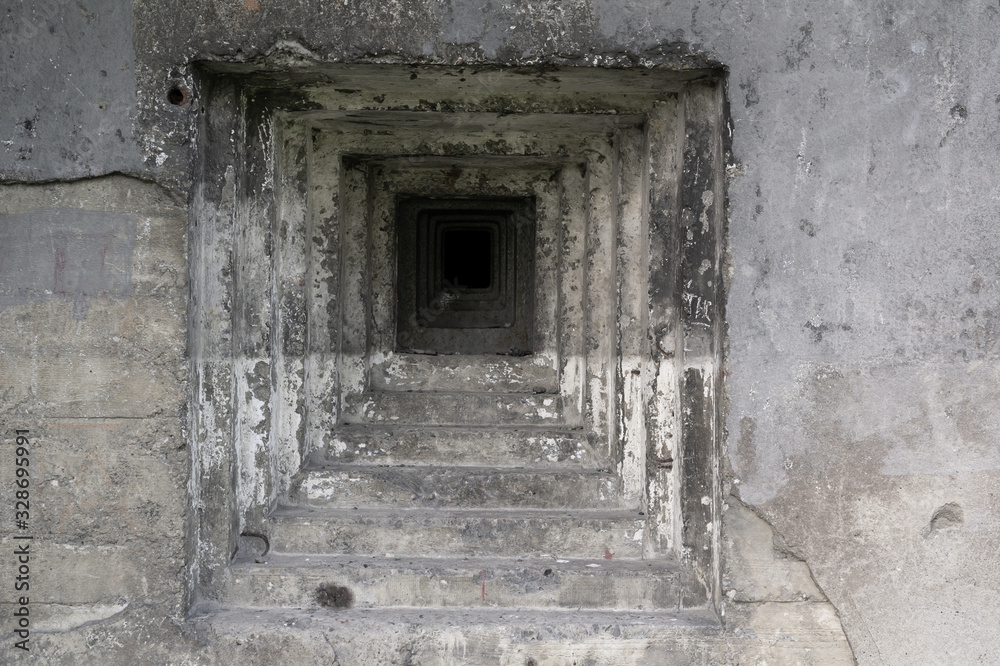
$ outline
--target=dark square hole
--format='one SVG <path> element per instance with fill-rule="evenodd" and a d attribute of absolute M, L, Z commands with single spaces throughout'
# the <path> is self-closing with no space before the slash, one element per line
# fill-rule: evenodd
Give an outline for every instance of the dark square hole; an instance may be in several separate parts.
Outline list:
<path fill-rule="evenodd" d="M 493 235 L 488 229 L 476 228 L 453 228 L 443 231 L 439 248 L 443 279 L 456 290 L 474 290 L 489 289 L 492 285 L 494 257 Z"/>
<path fill-rule="evenodd" d="M 532 197 L 434 198 L 401 196 L 397 200 L 397 349 L 443 353 L 530 353 L 533 334 L 535 203 Z"/>

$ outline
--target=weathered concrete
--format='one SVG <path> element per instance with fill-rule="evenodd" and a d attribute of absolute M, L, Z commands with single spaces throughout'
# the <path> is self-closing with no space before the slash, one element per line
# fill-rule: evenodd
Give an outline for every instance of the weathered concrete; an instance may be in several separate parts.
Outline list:
<path fill-rule="evenodd" d="M 563 61 L 592 65 L 641 61 L 653 53 L 718 62 L 728 68 L 733 160 L 728 188 L 730 275 L 727 305 L 728 489 L 778 530 L 780 572 L 740 548 L 771 529 L 749 518 L 723 527 L 724 551 L 752 562 L 726 611 L 736 625 L 772 627 L 730 640 L 729 662 L 828 663 L 844 653 L 780 652 L 821 643 L 815 630 L 795 644 L 774 620 L 832 628 L 833 610 L 805 583 L 804 565 L 839 614 L 859 663 L 989 663 L 999 646 L 983 620 L 999 612 L 997 471 L 996 306 L 998 293 L 995 158 L 1000 130 L 996 3 L 884 2 L 775 4 L 582 0 L 563 4 L 445 2 L 331 3 L 206 0 L 62 3 L 24 0 L 2 10 L 3 58 L 0 80 L 8 105 L 0 135 L 0 180 L 44 182 L 128 172 L 150 182 L 118 177 L 42 186 L 3 186 L 0 340 L 5 442 L 13 427 L 28 427 L 38 445 L 38 538 L 49 550 L 39 560 L 60 573 L 39 582 L 37 657 L 54 663 L 225 662 L 239 652 L 257 662 L 329 659 L 329 645 L 309 642 L 276 611 L 267 638 L 245 642 L 253 624 L 238 616 L 219 634 L 182 629 L 185 483 L 189 468 L 184 445 L 185 216 L 179 205 L 152 182 L 167 186 L 183 201 L 191 188 L 192 127 L 201 108 L 189 65 L 204 58 L 245 60 L 281 47 L 331 61 L 524 62 Z M 345 638 L 340 663 L 445 662 L 463 641 L 419 642 L 421 622 L 391 628 L 383 645 L 364 645 L 369 624 Z M 602 629 L 590 647 L 570 648 L 585 632 L 538 633 L 555 646 L 551 661 L 614 660 Z M 535 654 L 500 637 L 478 654 L 523 664 Z M 59 232 L 74 253 L 73 273 L 57 280 L 52 243 Z M 133 263 L 96 272 L 89 254 L 105 233 L 109 256 Z M 0 520 L 9 528 L 12 506 L 4 477 Z M 718 663 L 716 648 L 698 648 L 688 661 Z M 191 100 L 175 106 L 166 97 L 172 88 L 188 88 Z M 7 261 L 22 262 L 14 278 Z"/>
<path fill-rule="evenodd" d="M 6 101 L 3 120 L 0 124 L 0 181 L 42 181 L 77 178 L 116 172 L 138 173 L 141 169 L 142 139 L 133 132 L 138 112 L 135 99 L 136 81 L 135 53 L 131 39 L 133 20 L 131 4 L 119 2 L 79 2 L 70 7 L 62 3 L 15 0 L 5 4 L 0 15 L 0 32 L 3 36 L 0 92 Z"/>
<path fill-rule="evenodd" d="M 12 553 L 25 543 L 12 537 L 31 534 L 29 587 L 21 590 L 30 601 L 33 637 L 56 636 L 154 609 L 160 619 L 184 613 L 183 595 L 187 579 L 183 534 L 188 501 L 184 498 L 189 461 L 184 430 L 185 388 L 186 221 L 182 203 L 157 185 L 117 176 L 62 184 L 5 186 L 0 206 L 0 231 L 6 239 L 0 251 L 0 351 L 5 397 L 0 414 L 5 439 L 17 428 L 28 430 L 29 509 L 26 529 L 15 525 L 14 447 L 10 447 L 0 470 L 9 477 L 2 494 L 3 550 Z M 87 659 L 85 647 L 69 656 L 57 649 L 50 657 L 68 662 Z M 3 616 L 9 619 L 20 596 L 3 598 Z M 10 662 L 22 653 L 5 640 L 3 660 Z M 5 563 L 3 570 L 13 576 L 16 568 Z"/>
<path fill-rule="evenodd" d="M 440 602 L 422 582 L 454 579 L 455 566 L 493 580 L 519 569 L 524 558 L 603 558 L 605 576 L 590 576 L 593 597 L 573 596 L 566 604 L 591 607 L 599 597 L 610 612 L 650 609 L 647 597 L 633 593 L 635 568 L 657 564 L 638 584 L 683 611 L 721 604 L 718 556 L 720 509 L 717 393 L 721 323 L 718 316 L 724 163 L 722 91 L 716 70 L 485 69 L 422 66 L 326 65 L 302 61 L 291 74 L 204 64 L 199 77 L 207 119 L 201 130 L 204 165 L 192 211 L 192 255 L 211 258 L 232 251 L 232 265 L 192 261 L 194 320 L 211 324 L 221 318 L 203 303 L 233 302 L 231 347 L 216 346 L 214 329 L 192 331 L 193 383 L 201 387 L 215 374 L 204 359 L 231 360 L 235 384 L 195 396 L 191 418 L 209 425 L 217 413 L 233 414 L 233 430 L 226 420 L 192 432 L 194 501 L 202 507 L 193 535 L 196 609 L 316 605 L 303 580 L 322 585 L 323 599 L 349 598 L 390 615 L 396 607 L 479 606 L 457 583 Z M 531 246 L 511 253 L 532 252 L 534 279 L 517 279 L 516 299 L 531 298 L 531 354 L 474 354 L 463 344 L 453 362 L 430 362 L 399 338 L 396 299 L 407 299 L 403 254 L 418 244 L 400 241 L 398 207 L 416 193 L 459 211 L 471 197 L 520 196 L 535 214 Z M 343 463 L 321 462 L 361 432 L 378 450 L 393 449 L 397 425 L 419 441 L 401 454 L 455 447 L 466 464 L 429 466 L 422 454 L 406 467 L 375 459 Z M 587 442 L 597 470 L 570 456 L 535 467 L 531 460 L 508 458 L 490 466 L 495 441 L 524 451 L 538 435 L 560 429 Z M 673 224 L 678 256 L 652 258 L 645 206 L 655 206 L 663 224 Z M 272 587 L 277 594 L 256 594 L 225 582 L 243 575 L 223 561 L 235 545 L 236 560 L 259 560 L 253 590 Z M 388 576 L 384 586 L 361 570 L 345 577 L 338 554 L 371 555 L 367 566 Z M 649 645 L 672 641 L 670 625 L 653 617 Z M 524 608 L 544 606 L 546 596 L 520 595 L 505 603 Z M 235 198 L 205 185 L 230 178 L 240 184 Z M 479 434 L 461 441 L 441 436 L 457 426 Z M 214 442 L 232 442 L 229 466 L 215 453 Z M 236 167 L 218 158 L 234 150 Z M 650 282 L 646 261 L 661 269 Z M 690 368 L 688 382 L 677 384 L 682 368 Z M 683 431 L 683 462 L 675 444 Z M 479 328 L 457 334 L 473 340 Z"/>
<path fill-rule="evenodd" d="M 678 610 L 681 596 L 679 568 L 671 562 L 634 560 L 623 564 L 603 559 L 573 560 L 551 557 L 540 559 L 507 559 L 433 558 L 425 559 L 346 556 L 275 556 L 257 558 L 261 561 L 231 568 L 227 599 L 229 603 L 255 607 L 301 607 L 306 600 L 310 606 L 323 584 L 349 590 L 348 603 L 338 606 L 356 608 L 418 607 L 491 608 L 613 609 L 632 608 L 638 611 Z"/>

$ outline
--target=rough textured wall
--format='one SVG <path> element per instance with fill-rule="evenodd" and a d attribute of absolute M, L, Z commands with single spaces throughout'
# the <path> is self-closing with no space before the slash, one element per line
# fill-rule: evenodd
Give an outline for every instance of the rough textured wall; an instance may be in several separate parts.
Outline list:
<path fill-rule="evenodd" d="M 322 59 L 529 62 L 566 59 L 597 65 L 651 52 L 684 53 L 683 44 L 729 67 L 734 161 L 731 178 L 728 417 L 732 491 L 775 526 L 788 551 L 802 558 L 840 613 L 860 663 L 988 663 L 998 648 L 983 623 L 1000 610 L 997 414 L 996 313 L 998 292 L 995 160 L 1000 112 L 996 2 L 895 2 L 570 2 L 276 2 L 272 0 L 180 0 L 170 3 L 83 0 L 73 4 L 20 0 L 2 10 L 3 60 L 0 78 L 8 102 L 0 123 L 0 179 L 6 182 L 67 180 L 116 172 L 138 175 L 186 196 L 192 144 L 189 117 L 198 105 L 170 106 L 165 93 L 173 84 L 190 83 L 187 62 L 203 57 L 250 58 L 288 39 Z M 110 234 L 112 255 L 133 252 L 133 275 L 100 281 L 86 265 L 63 285 L 67 295 L 51 294 L 47 274 L 30 272 L 31 285 L 4 283 L 0 327 L 6 418 L 35 427 L 51 448 L 52 478 L 99 469 L 83 457 L 96 450 L 106 471 L 145 469 L 120 478 L 174 485 L 157 493 L 158 521 L 180 520 L 184 463 L 170 452 L 182 438 L 177 382 L 185 367 L 178 350 L 184 299 L 152 301 L 141 298 L 136 256 L 142 251 L 181 252 L 180 236 L 156 246 L 141 238 L 144 205 L 123 197 L 131 189 L 156 197 L 180 234 L 184 215 L 152 185 L 117 179 L 98 182 L 108 196 L 85 206 L 80 185 L 54 184 L 47 190 L 5 185 L 1 191 L 10 234 L 30 255 L 49 243 L 22 232 L 25 225 Z M 175 398 L 137 402 L 116 361 L 94 371 L 111 373 L 76 394 L 44 375 L 74 377 L 69 356 L 130 338 L 97 321 L 136 322 L 133 337 L 139 366 L 164 375 L 155 383 Z M 141 515 L 142 501 L 118 483 L 87 481 L 87 497 L 52 500 L 63 511 L 76 500 L 109 511 L 94 530 Z M 140 599 L 174 599 L 179 575 L 158 569 L 182 547 L 174 542 L 135 574 Z M 55 420 L 76 415 L 89 400 L 99 402 L 87 415 L 130 416 L 85 436 L 105 438 L 89 447 Z M 116 213 L 105 218 L 63 212 L 79 207 Z M 77 600 L 115 606 L 111 597 L 82 595 Z M 180 539 L 179 523 L 170 523 L 172 540 Z"/>
<path fill-rule="evenodd" d="M 0 202 L 0 368 L 3 390 L 0 420 L 4 431 L 2 505 L 5 593 L 2 608 L 4 639 L 0 662 L 25 655 L 13 645 L 11 617 L 16 599 L 27 598 L 32 632 L 28 646 L 53 658 L 68 649 L 50 638 L 70 630 L 79 642 L 115 645 L 114 626 L 151 612 L 160 617 L 181 613 L 186 577 L 183 536 L 188 458 L 183 427 L 185 408 L 186 217 L 183 202 L 157 185 L 119 176 L 63 183 L 4 185 Z M 26 494 L 24 506 L 15 506 L 15 465 L 28 470 Z M 15 463 L 14 429 L 27 430 L 27 464 Z M 22 587 L 16 592 L 14 554 L 27 547 Z M 63 657 L 83 659 L 82 645 Z"/>

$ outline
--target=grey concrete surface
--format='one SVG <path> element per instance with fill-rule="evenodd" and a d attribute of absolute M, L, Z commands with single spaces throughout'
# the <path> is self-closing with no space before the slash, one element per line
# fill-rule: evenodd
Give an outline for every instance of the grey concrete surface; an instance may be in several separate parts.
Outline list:
<path fill-rule="evenodd" d="M 200 0 L 66 3 L 13 1 L 0 15 L 6 107 L 0 118 L 0 181 L 58 181 L 47 190 L 2 188 L 4 211 L 28 257 L 49 246 L 23 226 L 58 223 L 81 184 L 60 182 L 122 172 L 164 185 L 183 199 L 189 190 L 193 119 L 200 109 L 189 65 L 197 59 L 247 60 L 268 52 L 285 39 L 292 49 L 330 61 L 641 63 L 649 53 L 695 54 L 728 67 L 732 130 L 730 181 L 727 410 L 729 491 L 767 520 L 839 613 L 857 661 L 863 664 L 994 663 L 1000 646 L 988 622 L 1000 611 L 997 315 L 1000 280 L 995 161 L 1000 141 L 1000 10 L 994 1 L 734 2 L 663 1 L 485 2 Z M 0 317 L 5 427 L 53 428 L 56 417 L 136 418 L 146 434 L 131 439 L 137 458 L 113 436 L 86 446 L 77 435 L 50 445 L 44 483 L 75 478 L 80 499 L 54 499 L 43 508 L 64 548 L 84 548 L 107 567 L 102 549 L 120 548 L 127 566 L 111 577 L 123 603 L 97 584 L 48 598 L 60 608 L 91 604 L 69 634 L 40 635 L 49 663 L 130 663 L 108 646 L 137 650 L 142 632 L 176 648 L 147 652 L 151 664 L 197 656 L 212 639 L 177 628 L 181 597 L 185 459 L 162 440 L 182 441 L 183 319 L 183 212 L 161 191 L 150 213 L 125 192 L 158 190 L 154 184 L 117 178 L 99 182 L 104 197 L 125 203 L 88 205 L 111 214 L 99 222 L 83 213 L 65 228 L 114 226 L 134 245 L 130 288 L 113 281 L 82 310 L 72 298 L 7 299 Z M 94 345 L 105 365 L 81 369 L 70 357 Z M 145 219 L 170 221 L 167 236 L 143 235 Z M 194 95 L 183 107 L 169 103 L 166 93 L 179 85 Z M 29 289 L 49 290 L 49 276 L 29 271 Z M 155 479 L 140 498 L 118 489 Z M 382 663 L 405 663 L 405 639 Z M 83 529 L 96 506 L 108 512 L 90 529 Z M 110 455 L 115 459 L 85 464 L 72 456 Z M 152 542 L 168 550 L 142 564 Z M 162 542 L 133 525 L 166 530 Z M 86 267 L 78 288 L 98 283 Z M 37 342 L 53 331 L 61 332 L 47 349 Z M 769 657 L 748 651 L 750 664 Z"/>
<path fill-rule="evenodd" d="M 0 10 L 0 92 L 5 100 L 0 129 L 0 182 L 69 179 L 115 172 L 137 173 L 141 168 L 141 140 L 134 132 L 134 122 L 137 116 L 135 62 L 132 41 L 132 9 L 129 3 L 95 0 L 70 3 L 9 0 Z"/>

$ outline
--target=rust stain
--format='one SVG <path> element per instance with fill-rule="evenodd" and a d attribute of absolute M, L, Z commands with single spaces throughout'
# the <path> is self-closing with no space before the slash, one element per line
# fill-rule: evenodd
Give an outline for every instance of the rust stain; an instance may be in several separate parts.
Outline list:
<path fill-rule="evenodd" d="M 604 559 L 609 560 L 613 558 L 614 553 L 608 549 L 606 547 L 604 554 Z"/>
<path fill-rule="evenodd" d="M 245 0 L 244 6 L 247 10 L 252 11 L 256 11 L 260 9 L 260 5 L 258 0 Z"/>

